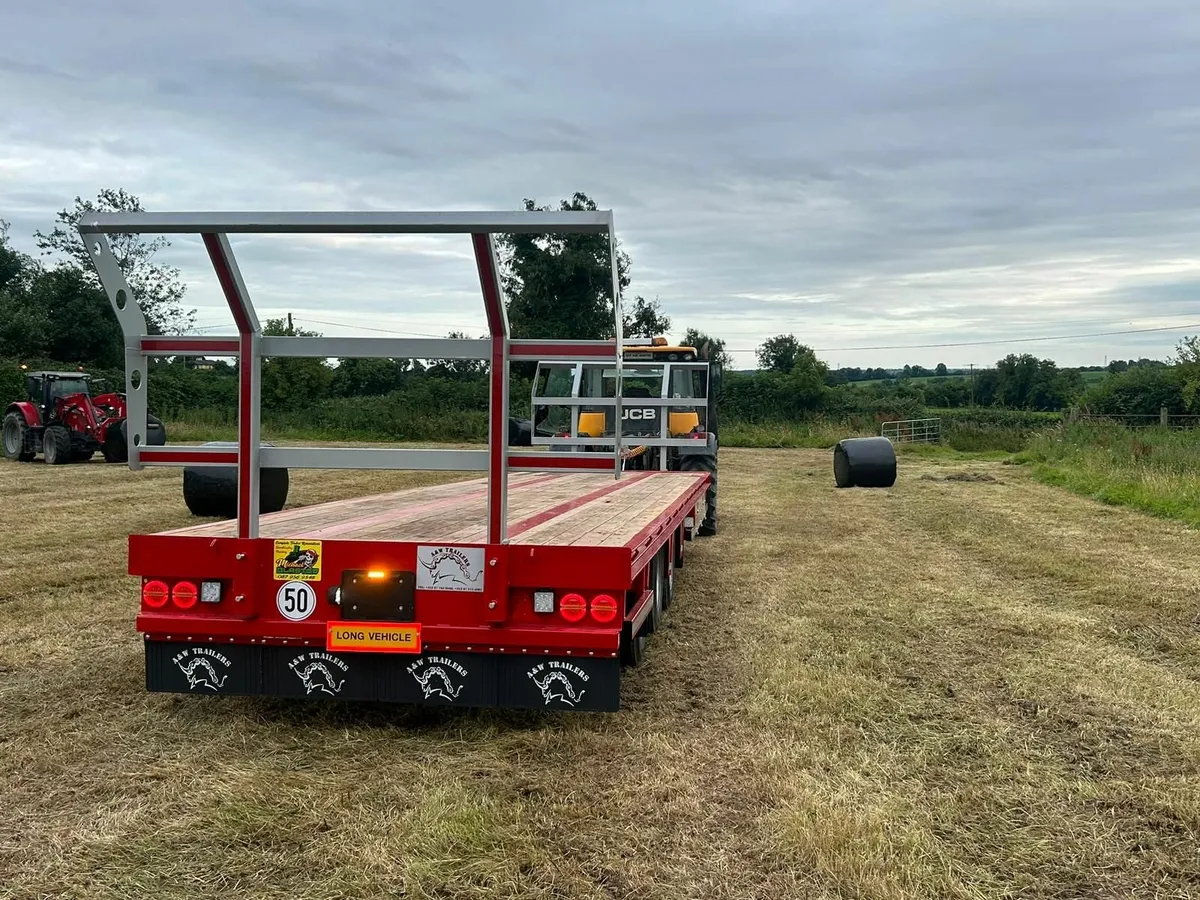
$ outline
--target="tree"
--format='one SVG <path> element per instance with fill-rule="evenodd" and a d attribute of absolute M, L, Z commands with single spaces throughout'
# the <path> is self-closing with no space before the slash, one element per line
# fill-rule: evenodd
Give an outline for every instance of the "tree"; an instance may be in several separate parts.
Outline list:
<path fill-rule="evenodd" d="M 263 358 L 261 376 L 262 404 L 269 409 L 294 409 L 303 408 L 325 398 L 333 379 L 333 372 L 323 359 L 295 357 Z M 288 336 L 319 337 L 321 333 L 294 327 L 289 318 L 266 319 L 262 333 L 267 336 Z"/>
<path fill-rule="evenodd" d="M 945 364 L 939 362 L 935 369 L 935 374 L 939 376 L 944 376 L 948 375 L 948 370 Z"/>
<path fill-rule="evenodd" d="M 795 337 L 791 334 L 774 336 L 768 339 L 756 349 L 756 354 L 760 369 L 785 373 L 791 372 L 801 352 L 801 346 Z"/>
<path fill-rule="evenodd" d="M 435 375 L 446 376 L 461 379 L 467 379 L 479 376 L 485 373 L 488 365 L 483 360 L 461 359 L 435 359 L 429 361 L 428 373 Z M 453 339 L 469 339 L 468 335 L 460 331 L 450 331 L 446 337 Z"/>
<path fill-rule="evenodd" d="M 1177 344 L 1175 354 L 1170 361 L 1178 368 L 1182 385 L 1181 390 L 1182 402 L 1190 412 L 1200 408 L 1200 336 L 1186 336 Z"/>
<path fill-rule="evenodd" d="M 38 273 L 37 262 L 8 245 L 8 223 L 0 219 L 0 357 L 35 358 L 45 356 L 51 325 L 45 310 L 31 302 L 28 289 Z"/>
<path fill-rule="evenodd" d="M 647 301 L 638 295 L 631 304 L 623 304 L 622 314 L 622 332 L 624 337 L 652 337 L 664 335 L 670 331 L 671 319 L 662 313 L 659 300 Z"/>
<path fill-rule="evenodd" d="M 610 245 L 605 234 L 505 234 L 497 236 L 502 285 L 508 300 L 508 315 L 513 336 L 519 338 L 544 338 L 594 340 L 615 337 Z M 588 195 L 576 192 L 571 199 L 561 201 L 559 208 L 564 211 L 595 211 L 598 207 Z M 616 254 L 619 288 L 623 292 L 629 284 L 629 257 L 619 246 Z M 533 199 L 525 199 L 524 208 L 529 211 L 550 211 L 550 206 L 537 206 Z"/>
<path fill-rule="evenodd" d="M 136 234 L 110 234 L 108 239 L 115 258 L 146 317 L 151 333 L 185 333 L 192 330 L 196 310 L 185 310 L 181 302 L 187 288 L 180 282 L 178 269 L 154 263 L 153 259 L 156 252 L 171 245 L 162 235 L 150 240 Z M 143 211 L 138 197 L 123 190 L 104 189 L 100 191 L 95 202 L 76 197 L 74 209 L 61 209 L 56 218 L 57 224 L 49 234 L 37 231 L 35 237 L 43 255 L 59 254 L 65 258 L 59 265 L 77 268 L 83 275 L 87 285 L 102 290 L 91 256 L 75 227 L 81 217 L 90 212 Z"/>
<path fill-rule="evenodd" d="M 731 367 L 733 362 L 731 355 L 725 351 L 725 341 L 721 339 L 712 337 L 694 328 L 688 328 L 682 342 L 684 346 L 696 347 L 701 359 L 705 357 L 705 348 L 708 347 L 708 358 L 713 364 L 722 369 L 727 369 Z"/>

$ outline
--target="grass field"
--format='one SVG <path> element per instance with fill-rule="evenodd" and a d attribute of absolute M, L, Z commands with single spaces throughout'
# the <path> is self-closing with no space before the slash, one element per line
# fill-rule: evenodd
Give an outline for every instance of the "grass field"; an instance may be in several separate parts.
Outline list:
<path fill-rule="evenodd" d="M 1200 527 L 1200 432 L 1193 430 L 1169 430 L 1164 428 L 1128 429 L 1118 425 L 1080 423 L 1046 430 L 1033 436 L 1016 460 L 1032 464 L 1036 476 L 1046 483 L 1061 486 L 1105 503 L 1134 507 L 1159 516 L 1180 520 Z"/>
<path fill-rule="evenodd" d="M 554 717 L 532 713 L 423 711 L 145 694 L 138 636 L 132 631 L 137 589 L 125 572 L 125 535 L 186 523 L 177 470 L 0 464 L 0 535 L 0 898 L 283 897 L 780 898 L 1187 897 L 1200 895 L 1200 638 L 1197 628 L 1200 563 L 1194 530 L 1038 483 L 1026 467 L 927 453 L 905 454 L 892 491 L 835 491 L 827 450 L 729 450 L 722 454 L 722 535 L 692 544 L 666 627 L 652 639 L 647 664 L 626 676 L 621 713 Z M 293 501 L 306 503 L 417 482 L 405 473 L 303 472 L 294 475 Z"/>

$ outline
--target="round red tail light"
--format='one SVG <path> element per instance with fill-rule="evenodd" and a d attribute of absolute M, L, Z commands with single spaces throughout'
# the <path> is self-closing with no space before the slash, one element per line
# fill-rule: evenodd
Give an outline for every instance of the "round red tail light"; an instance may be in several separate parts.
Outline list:
<path fill-rule="evenodd" d="M 160 580 L 148 581 L 143 587 L 142 598 L 144 604 L 148 607 L 156 609 L 160 608 L 166 605 L 170 595 L 168 585 L 164 582 Z"/>
<path fill-rule="evenodd" d="M 175 605 L 181 609 L 189 609 L 196 604 L 198 597 L 198 588 L 194 583 L 187 581 L 181 581 L 174 585 L 172 592 L 172 599 Z"/>
<path fill-rule="evenodd" d="M 563 596 L 559 603 L 559 612 L 566 621 L 573 623 L 581 621 L 587 613 L 587 603 L 582 595 L 575 593 L 568 593 Z"/>
<path fill-rule="evenodd" d="M 618 616 L 618 605 L 616 599 L 610 595 L 601 594 L 594 597 L 591 604 L 591 615 L 594 620 L 602 624 L 606 624 L 613 621 Z"/>

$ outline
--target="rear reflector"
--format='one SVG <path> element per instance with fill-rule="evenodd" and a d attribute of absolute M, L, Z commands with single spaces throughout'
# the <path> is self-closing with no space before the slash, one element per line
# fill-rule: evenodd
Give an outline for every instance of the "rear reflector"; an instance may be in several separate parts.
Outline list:
<path fill-rule="evenodd" d="M 205 581 L 201 583 L 200 601 L 206 603 L 218 603 L 221 599 L 221 583 L 218 581 Z"/>
<path fill-rule="evenodd" d="M 594 597 L 591 604 L 591 615 L 594 620 L 602 624 L 606 624 L 613 621 L 617 617 L 618 611 L 618 605 L 616 599 L 610 595 L 601 594 Z"/>
<path fill-rule="evenodd" d="M 181 609 L 189 609 L 196 604 L 198 597 L 198 588 L 194 583 L 187 581 L 182 581 L 175 584 L 172 590 L 172 599 L 175 606 Z"/>
<path fill-rule="evenodd" d="M 533 604 L 535 613 L 553 613 L 554 609 L 554 592 L 550 590 L 535 590 L 533 593 Z"/>
<path fill-rule="evenodd" d="M 165 606 L 168 601 L 170 594 L 168 586 L 166 583 L 160 580 L 148 581 L 143 587 L 142 598 L 144 604 L 149 607 L 157 609 Z"/>
<path fill-rule="evenodd" d="M 565 620 L 572 623 L 581 621 L 587 613 L 587 603 L 582 595 L 575 593 L 568 593 L 561 598 L 559 605 L 560 613 Z"/>

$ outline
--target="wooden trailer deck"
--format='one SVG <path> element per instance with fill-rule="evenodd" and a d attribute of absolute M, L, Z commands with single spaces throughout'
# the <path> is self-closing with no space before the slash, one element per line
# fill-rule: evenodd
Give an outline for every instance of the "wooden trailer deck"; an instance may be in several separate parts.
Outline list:
<path fill-rule="evenodd" d="M 521 473 L 509 475 L 507 522 L 509 543 L 541 545 L 630 546 L 638 535 L 664 513 L 696 490 L 705 473 L 685 472 L 624 472 L 619 480 L 604 474 L 556 473 Z M 486 543 L 487 479 L 481 478 L 313 505 L 261 515 L 259 533 L 264 538 L 430 542 Z M 235 521 L 219 521 L 163 532 L 170 535 L 232 537 L 236 535 Z"/>

